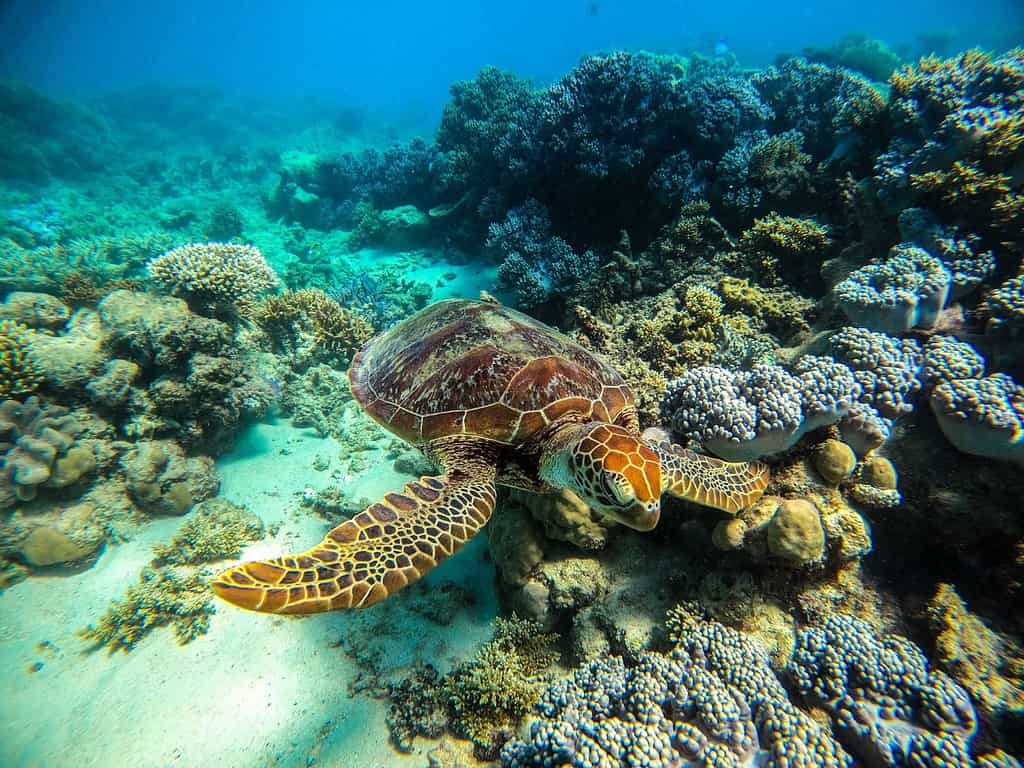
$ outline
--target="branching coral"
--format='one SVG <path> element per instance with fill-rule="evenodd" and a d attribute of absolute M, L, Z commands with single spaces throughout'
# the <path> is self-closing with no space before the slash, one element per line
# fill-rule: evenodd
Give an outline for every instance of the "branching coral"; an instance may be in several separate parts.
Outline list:
<path fill-rule="evenodd" d="M 785 288 L 757 286 L 744 279 L 726 276 L 720 279 L 718 285 L 719 290 L 727 305 L 760 322 L 770 331 L 783 334 L 809 330 L 809 322 L 813 317 L 815 305 L 813 301 L 802 297 Z"/>
<path fill-rule="evenodd" d="M 558 636 L 544 633 L 539 624 L 514 617 L 510 619 L 497 618 L 493 640 L 481 648 L 473 660 L 456 668 L 444 680 L 444 693 L 451 707 L 456 728 L 475 742 L 477 754 L 483 758 L 493 755 L 536 701 L 545 685 L 544 671 L 559 659 L 555 646 Z"/>
<path fill-rule="evenodd" d="M 253 307 L 250 314 L 253 320 L 264 329 L 278 347 L 289 352 L 294 352 L 300 344 L 302 330 L 308 332 L 317 347 L 346 361 L 374 335 L 374 327 L 362 316 L 343 307 L 320 289 L 306 289 L 298 291 L 286 291 L 281 294 L 267 297 Z"/>
<path fill-rule="evenodd" d="M 182 525 L 175 537 L 170 543 L 153 547 L 156 560 L 173 565 L 200 564 L 237 556 L 244 546 L 263 537 L 264 531 L 262 520 L 254 514 L 224 499 L 209 499 L 197 505 L 188 521 Z"/>
<path fill-rule="evenodd" d="M 211 604 L 212 593 L 202 573 L 166 566 L 158 568 L 149 567 L 143 570 L 138 583 L 128 588 L 123 601 L 115 601 L 100 619 L 79 632 L 82 638 L 91 642 L 97 647 L 107 647 L 111 653 L 116 650 L 129 651 L 152 630 L 160 626 L 173 625 L 179 644 L 185 644 L 208 631 L 210 616 L 215 612 Z"/>
<path fill-rule="evenodd" d="M 808 280 L 815 283 L 818 278 L 818 265 L 828 256 L 832 243 L 827 229 L 813 220 L 787 217 L 772 213 L 765 217 L 755 220 L 752 226 L 742 234 L 741 249 L 755 260 L 766 284 L 774 284 L 781 280 L 799 283 Z"/>
<path fill-rule="evenodd" d="M 240 304 L 257 299 L 259 295 L 275 287 L 280 280 L 255 246 L 226 243 L 194 243 L 178 247 L 152 259 L 147 266 L 150 275 L 162 287 L 172 293 L 200 303 L 215 303 Z"/>
<path fill-rule="evenodd" d="M 0 398 L 30 394 L 42 383 L 43 377 L 37 358 L 32 349 L 28 328 L 23 324 L 10 320 L 0 320 Z"/>

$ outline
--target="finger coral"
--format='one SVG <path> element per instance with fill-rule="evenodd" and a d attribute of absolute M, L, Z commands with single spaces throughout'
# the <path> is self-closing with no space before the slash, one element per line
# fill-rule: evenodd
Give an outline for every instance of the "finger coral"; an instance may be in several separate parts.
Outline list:
<path fill-rule="evenodd" d="M 890 333 L 901 333 L 916 327 L 933 327 L 949 295 L 952 277 L 941 261 L 920 248 L 909 244 L 902 244 L 892 248 L 888 257 L 884 262 L 861 267 L 835 286 L 834 295 L 846 315 L 856 324 L 872 330 Z"/>
<path fill-rule="evenodd" d="M 794 706 L 771 669 L 768 655 L 757 642 L 719 624 L 676 615 L 678 644 L 669 655 L 646 652 L 631 666 L 618 656 L 599 660 L 576 669 L 569 678 L 549 686 L 537 706 L 538 717 L 522 740 L 511 741 L 501 752 L 501 765 L 511 768 L 534 766 L 570 766 L 574 768 L 601 768 L 620 765 L 697 765 L 717 768 L 753 764 L 774 768 L 793 765 L 844 768 L 852 763 L 825 729 Z"/>
<path fill-rule="evenodd" d="M 147 267 L 150 275 L 158 284 L 171 293 L 202 304 L 219 303 L 238 304 L 254 300 L 261 294 L 275 287 L 280 281 L 257 247 L 247 245 L 211 242 L 203 244 L 195 243 L 184 245 L 166 252 L 148 262 Z"/>

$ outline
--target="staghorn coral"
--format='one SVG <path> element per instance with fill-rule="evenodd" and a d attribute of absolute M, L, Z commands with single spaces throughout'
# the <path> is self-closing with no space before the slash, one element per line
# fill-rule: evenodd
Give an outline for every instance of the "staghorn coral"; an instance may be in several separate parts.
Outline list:
<path fill-rule="evenodd" d="M 226 500 L 213 498 L 205 500 L 196 505 L 191 516 L 181 527 L 171 542 L 154 547 L 155 558 L 162 564 L 180 565 L 205 563 L 237 556 L 244 546 L 263 537 L 264 531 L 262 520 L 254 514 Z"/>
<path fill-rule="evenodd" d="M 557 635 L 543 633 L 541 626 L 535 622 L 514 617 L 508 619 L 496 618 L 493 640 L 479 650 L 474 659 L 455 668 L 444 680 L 443 690 L 452 712 L 452 720 L 456 730 L 473 741 L 477 755 L 483 759 L 492 758 L 524 715 L 528 713 L 544 688 L 544 671 L 558 660 L 559 655 L 555 648 Z"/>
<path fill-rule="evenodd" d="M 619 765 L 700 765 L 712 768 L 756 764 L 780 768 L 787 765 L 815 765 L 824 768 L 845 768 L 851 762 L 824 728 L 791 704 L 769 664 L 768 656 L 757 643 L 717 623 L 700 621 L 678 610 L 674 616 L 677 645 L 669 655 L 645 652 L 629 667 L 620 656 L 602 659 L 574 670 L 571 676 L 548 687 L 537 706 L 538 718 L 523 739 L 510 742 L 501 752 L 501 763 L 508 768 L 557 765 L 578 768 L 601 768 Z"/>
<path fill-rule="evenodd" d="M 164 289 L 175 295 L 180 295 L 200 305 L 219 304 L 240 304 L 257 299 L 259 295 L 273 288 L 280 280 L 256 247 L 248 245 L 212 242 L 203 244 L 194 243 L 180 246 L 150 260 L 147 265 L 150 276 Z"/>
<path fill-rule="evenodd" d="M 11 319 L 0 320 L 0 397 L 16 396 L 30 394 L 36 390 L 43 381 L 43 374 L 37 357 L 32 348 L 28 328 L 24 325 Z"/>
<path fill-rule="evenodd" d="M 107 611 L 94 623 L 77 633 L 97 648 L 105 647 L 112 653 L 117 650 L 128 652 L 142 639 L 154 629 L 161 626 L 172 625 L 179 644 L 185 644 L 208 631 L 210 618 L 213 613 L 212 595 L 203 573 L 171 566 L 143 568 L 138 583 L 129 587 L 122 601 L 115 600 Z"/>

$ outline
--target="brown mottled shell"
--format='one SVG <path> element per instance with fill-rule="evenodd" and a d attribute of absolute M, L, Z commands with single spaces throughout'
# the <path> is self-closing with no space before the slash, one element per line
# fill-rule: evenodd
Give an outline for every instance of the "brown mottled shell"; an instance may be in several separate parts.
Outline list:
<path fill-rule="evenodd" d="M 482 437 L 513 445 L 523 444 L 556 419 L 575 413 L 586 419 L 612 421 L 635 400 L 624 380 L 608 363 L 555 330 L 519 312 L 496 304 L 462 300 L 437 302 L 369 342 L 355 357 L 348 371 L 352 392 L 371 417 L 395 434 L 415 445 L 442 437 L 461 434 Z"/>

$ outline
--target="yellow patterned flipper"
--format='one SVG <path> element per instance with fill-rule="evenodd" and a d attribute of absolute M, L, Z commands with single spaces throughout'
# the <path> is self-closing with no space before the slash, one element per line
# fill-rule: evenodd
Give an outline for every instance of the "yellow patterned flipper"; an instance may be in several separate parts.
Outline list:
<path fill-rule="evenodd" d="M 437 477 L 425 477 L 406 485 L 403 493 L 391 493 L 351 519 L 331 530 L 319 545 L 303 553 L 264 561 L 250 561 L 223 571 L 211 583 L 217 595 L 232 604 L 255 611 L 284 614 L 307 614 L 345 608 L 369 607 L 415 581 L 459 549 L 485 525 L 493 511 L 496 498 L 493 467 L 480 466 L 469 472 L 456 471 Z"/>
<path fill-rule="evenodd" d="M 663 490 L 671 495 L 734 514 L 756 502 L 762 495 L 770 480 L 770 471 L 764 463 L 729 462 L 697 453 L 674 444 L 664 442 L 653 446 L 660 456 L 661 462 Z"/>

